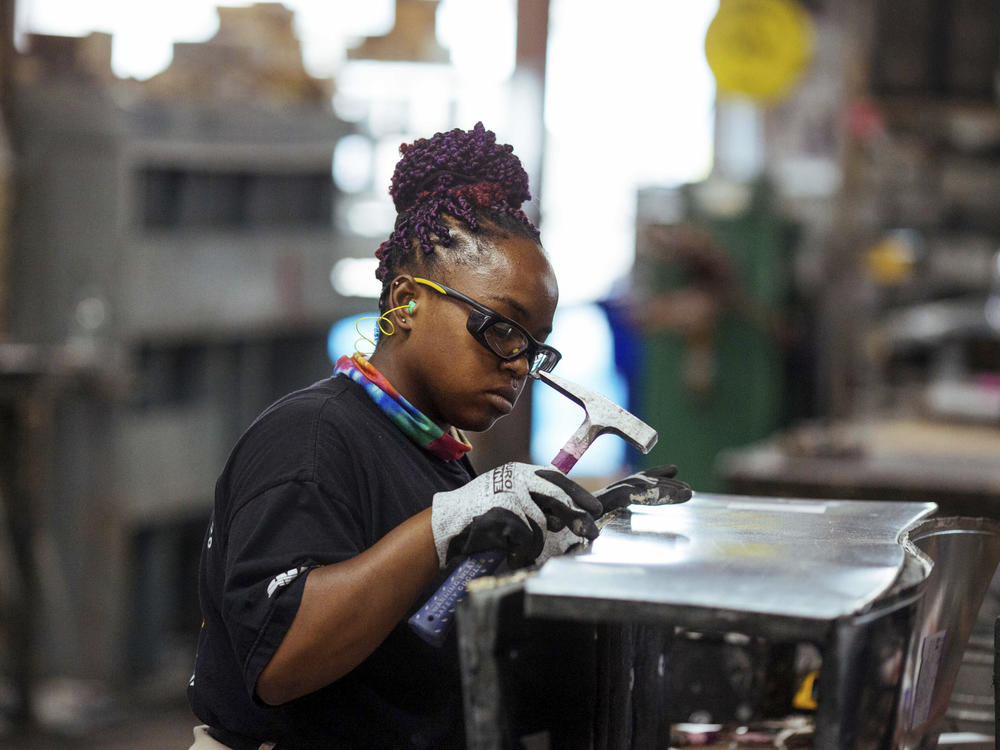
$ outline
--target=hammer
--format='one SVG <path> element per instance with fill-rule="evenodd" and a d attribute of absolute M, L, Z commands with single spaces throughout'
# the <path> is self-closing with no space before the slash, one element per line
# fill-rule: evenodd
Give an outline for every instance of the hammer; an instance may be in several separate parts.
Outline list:
<path fill-rule="evenodd" d="M 598 436 L 605 433 L 617 434 L 643 453 L 648 453 L 657 442 L 658 434 L 653 428 L 599 393 L 547 372 L 538 372 L 532 375 L 583 407 L 585 419 L 550 463 L 565 474 L 570 470 Z M 435 646 L 441 646 L 449 631 L 458 603 L 465 596 L 467 584 L 474 579 L 494 572 L 506 556 L 504 552 L 491 550 L 472 554 L 461 563 L 423 606 L 408 622 L 412 630 L 425 641 Z"/>

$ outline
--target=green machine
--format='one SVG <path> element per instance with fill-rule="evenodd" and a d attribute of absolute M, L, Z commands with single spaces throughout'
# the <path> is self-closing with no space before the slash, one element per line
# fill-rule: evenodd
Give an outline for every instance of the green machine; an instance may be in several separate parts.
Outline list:
<path fill-rule="evenodd" d="M 711 492 L 724 490 L 714 468 L 719 452 L 754 442 L 773 434 L 786 420 L 789 273 L 789 262 L 795 227 L 775 211 L 766 182 L 749 185 L 709 180 L 675 189 L 651 188 L 639 191 L 637 218 L 637 253 L 626 308 L 635 341 L 630 387 L 630 408 L 659 431 L 658 445 L 640 461 L 644 467 L 673 462 L 696 491 Z"/>

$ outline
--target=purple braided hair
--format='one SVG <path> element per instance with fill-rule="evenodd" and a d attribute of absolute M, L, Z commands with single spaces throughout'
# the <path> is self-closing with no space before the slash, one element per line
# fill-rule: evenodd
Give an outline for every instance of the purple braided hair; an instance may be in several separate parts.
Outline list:
<path fill-rule="evenodd" d="M 374 253 L 380 262 L 375 276 L 383 283 L 383 299 L 388 284 L 416 244 L 426 256 L 434 253 L 435 245 L 449 247 L 452 240 L 444 215 L 448 214 L 474 233 L 480 229 L 482 219 L 522 232 L 536 241 L 540 233 L 521 208 L 522 203 L 530 199 L 528 177 L 511 145 L 497 144 L 495 133 L 487 130 L 480 121 L 469 131 L 455 129 L 399 146 L 402 159 L 396 165 L 389 191 L 397 211 L 396 225 L 390 237 Z"/>

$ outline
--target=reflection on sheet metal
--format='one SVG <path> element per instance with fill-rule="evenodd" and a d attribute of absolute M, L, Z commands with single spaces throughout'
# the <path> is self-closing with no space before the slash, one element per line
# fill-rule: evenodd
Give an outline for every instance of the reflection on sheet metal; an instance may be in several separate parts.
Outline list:
<path fill-rule="evenodd" d="M 777 615 L 806 620 L 827 621 L 857 613 L 893 587 L 910 552 L 897 542 L 902 529 L 934 512 L 935 504 L 862 501 L 841 502 L 753 498 L 696 494 L 687 504 L 633 507 L 632 512 L 609 521 L 594 544 L 574 555 L 551 559 L 526 584 L 528 610 L 535 613 L 588 618 L 587 609 L 578 607 L 580 599 L 603 604 L 591 616 L 607 615 L 609 611 L 626 617 L 632 605 L 663 606 L 672 612 L 678 607 Z"/>
<path fill-rule="evenodd" d="M 614 534 L 603 534 L 594 541 L 589 554 L 580 560 L 584 563 L 647 565 L 668 565 L 686 559 L 686 549 L 690 544 L 690 539 L 686 535 L 667 532 L 657 534 L 637 532 L 628 537 Z"/>
<path fill-rule="evenodd" d="M 728 503 L 727 508 L 731 510 L 755 510 L 786 513 L 790 512 L 820 514 L 825 513 L 830 505 L 837 505 L 824 502 L 812 503 L 799 503 L 791 502 L 779 503 L 768 501 L 737 501 Z"/>

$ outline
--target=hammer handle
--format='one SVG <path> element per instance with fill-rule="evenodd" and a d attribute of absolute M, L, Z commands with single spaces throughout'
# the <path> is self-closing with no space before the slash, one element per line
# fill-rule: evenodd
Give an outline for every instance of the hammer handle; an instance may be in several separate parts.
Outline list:
<path fill-rule="evenodd" d="M 486 551 L 472 554 L 463 561 L 428 600 L 421 609 L 410 618 L 408 622 L 412 630 L 425 641 L 433 646 L 439 647 L 444 643 L 454 619 L 457 606 L 466 593 L 466 586 L 473 579 L 494 573 L 503 561 L 505 554 L 499 551 Z"/>
<path fill-rule="evenodd" d="M 431 645 L 440 647 L 447 636 L 454 618 L 458 604 L 465 595 L 467 584 L 476 578 L 494 573 L 505 558 L 505 553 L 491 550 L 470 555 L 459 565 L 416 614 L 407 621 L 415 633 Z M 566 451 L 567 444 L 557 455 L 551 464 L 564 473 L 568 472 L 580 458 Z"/>
<path fill-rule="evenodd" d="M 580 457 L 579 455 L 574 455 L 566 450 L 565 446 L 552 461 L 552 465 L 564 473 L 568 473 L 570 469 L 574 466 Z"/>

